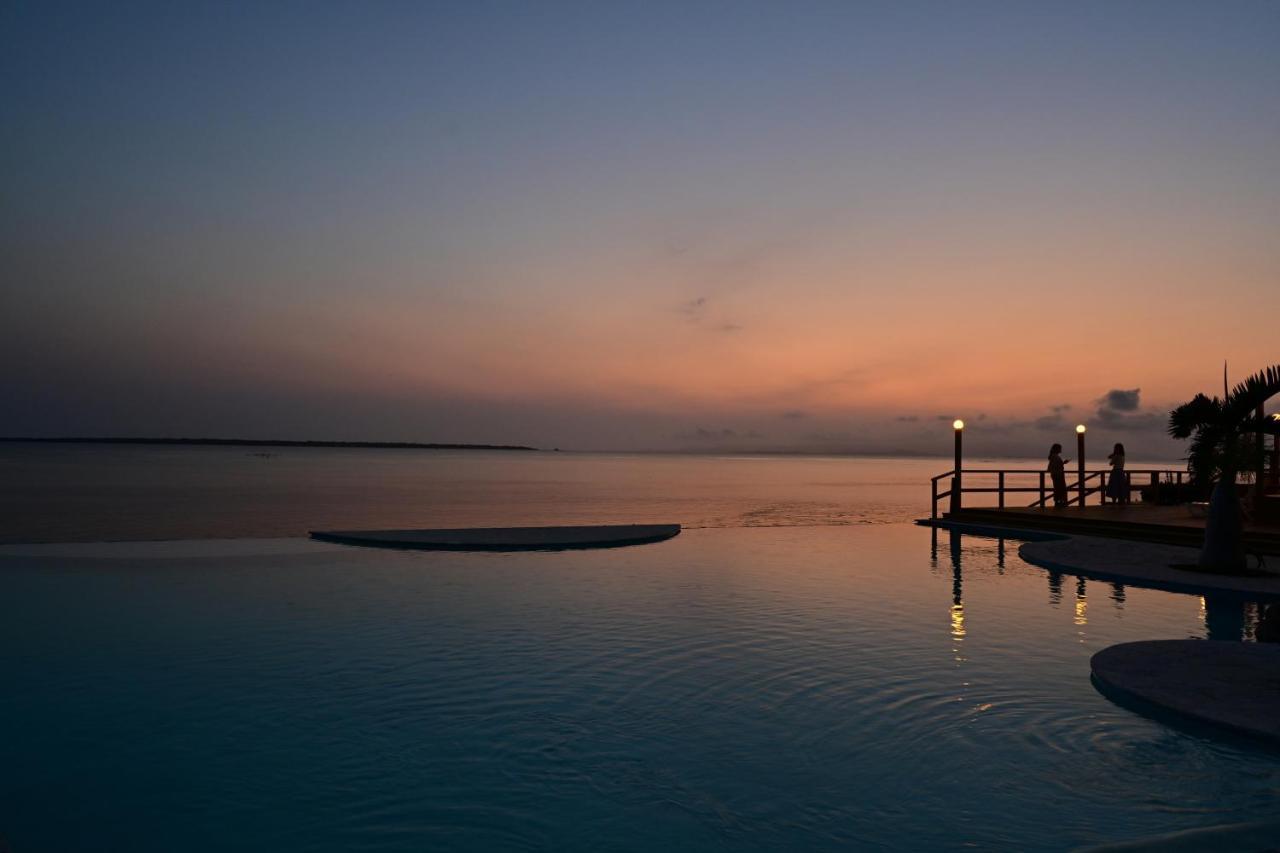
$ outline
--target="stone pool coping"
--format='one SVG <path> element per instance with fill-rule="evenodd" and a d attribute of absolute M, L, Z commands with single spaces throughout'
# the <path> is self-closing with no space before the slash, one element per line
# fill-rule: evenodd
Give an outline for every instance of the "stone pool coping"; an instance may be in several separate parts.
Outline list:
<path fill-rule="evenodd" d="M 1090 659 L 1093 677 L 1101 692 L 1123 703 L 1126 699 L 1150 710 L 1166 711 L 1180 717 L 1280 744 L 1280 667 L 1280 645 L 1204 640 L 1154 640 L 1118 644 L 1099 651 Z"/>
<path fill-rule="evenodd" d="M 1071 536 L 1022 542 L 1018 554 L 1024 561 L 1047 569 L 1103 579 L 1135 582 L 1172 591 L 1197 593 L 1216 592 L 1261 599 L 1280 599 L 1280 576 L 1243 576 L 1223 575 L 1173 568 L 1177 564 L 1195 564 L 1199 550 L 1182 546 L 1085 536 Z"/>
<path fill-rule="evenodd" d="M 311 531 L 311 539 L 350 545 L 388 548 L 460 551 L 515 551 L 612 548 L 657 542 L 672 538 L 682 532 L 679 524 L 656 525 L 594 525 L 493 528 L 337 531 Z"/>

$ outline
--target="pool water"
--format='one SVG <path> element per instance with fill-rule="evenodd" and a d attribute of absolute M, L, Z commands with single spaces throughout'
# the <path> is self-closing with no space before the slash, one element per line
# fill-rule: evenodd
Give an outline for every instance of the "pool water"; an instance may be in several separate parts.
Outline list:
<path fill-rule="evenodd" d="M 1115 706 L 1090 686 L 1088 657 L 1111 643 L 1139 639 L 1249 635 L 1256 607 L 1049 574 L 1018 559 L 1015 542 L 945 535 L 935 550 L 927 529 L 896 523 L 863 526 L 696 529 L 662 544 L 604 551 L 505 555 L 397 552 L 330 546 L 250 543 L 220 556 L 0 556 L 0 833 L 14 851 L 827 850 L 1061 850 L 1280 816 L 1280 759 L 1272 752 L 1169 727 Z"/>

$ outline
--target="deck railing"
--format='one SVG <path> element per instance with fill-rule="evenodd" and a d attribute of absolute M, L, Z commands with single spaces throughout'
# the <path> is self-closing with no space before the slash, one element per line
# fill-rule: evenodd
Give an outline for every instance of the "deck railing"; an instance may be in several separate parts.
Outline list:
<path fill-rule="evenodd" d="M 997 494 L 997 507 L 1005 508 L 1007 495 L 1034 494 L 1039 496 L 1028 507 L 1042 507 L 1053 497 L 1047 471 L 1039 469 L 995 469 L 963 468 L 952 470 L 931 478 L 932 505 L 932 519 L 938 519 L 938 501 L 949 498 L 952 511 L 963 508 L 963 494 Z M 1068 481 L 1068 505 L 1085 505 L 1089 495 L 1098 494 L 1101 503 L 1107 503 L 1106 488 L 1111 471 L 1107 468 L 1083 471 L 1083 479 L 1077 470 Z M 1127 489 L 1131 493 L 1148 485 L 1155 487 L 1162 482 L 1182 485 L 1185 471 L 1172 469 L 1130 469 L 1125 472 L 1127 476 Z M 964 478 L 969 475 L 982 475 L 984 480 L 996 474 L 996 486 L 969 486 Z M 939 491 L 939 482 L 948 480 L 945 490 Z"/>

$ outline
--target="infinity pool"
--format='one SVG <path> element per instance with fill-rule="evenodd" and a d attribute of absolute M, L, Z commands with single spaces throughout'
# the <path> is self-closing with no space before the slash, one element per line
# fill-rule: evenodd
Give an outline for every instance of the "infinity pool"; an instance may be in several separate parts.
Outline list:
<path fill-rule="evenodd" d="M 1182 732 L 1116 707 L 1090 686 L 1088 657 L 1111 642 L 1249 633 L 1252 606 L 1050 575 L 1017 559 L 1015 543 L 968 537 L 931 548 L 930 531 L 903 524 L 846 527 L 691 530 L 664 544 L 606 551 L 506 555 L 385 552 L 280 540 L 94 553 L 91 546 L 0 557 L 0 833 L 17 853 L 30 851 L 807 850 L 1061 850 L 1280 816 L 1280 763 L 1275 754 Z"/>

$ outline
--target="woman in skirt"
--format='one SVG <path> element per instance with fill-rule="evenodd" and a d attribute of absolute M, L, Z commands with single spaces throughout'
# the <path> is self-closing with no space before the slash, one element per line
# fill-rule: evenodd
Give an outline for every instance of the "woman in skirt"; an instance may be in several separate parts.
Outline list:
<path fill-rule="evenodd" d="M 1105 492 L 1107 497 L 1120 504 L 1127 504 L 1129 500 L 1129 492 L 1127 475 L 1124 470 L 1125 464 L 1125 450 L 1123 444 L 1116 443 L 1113 451 L 1108 458 L 1111 468 Z"/>

